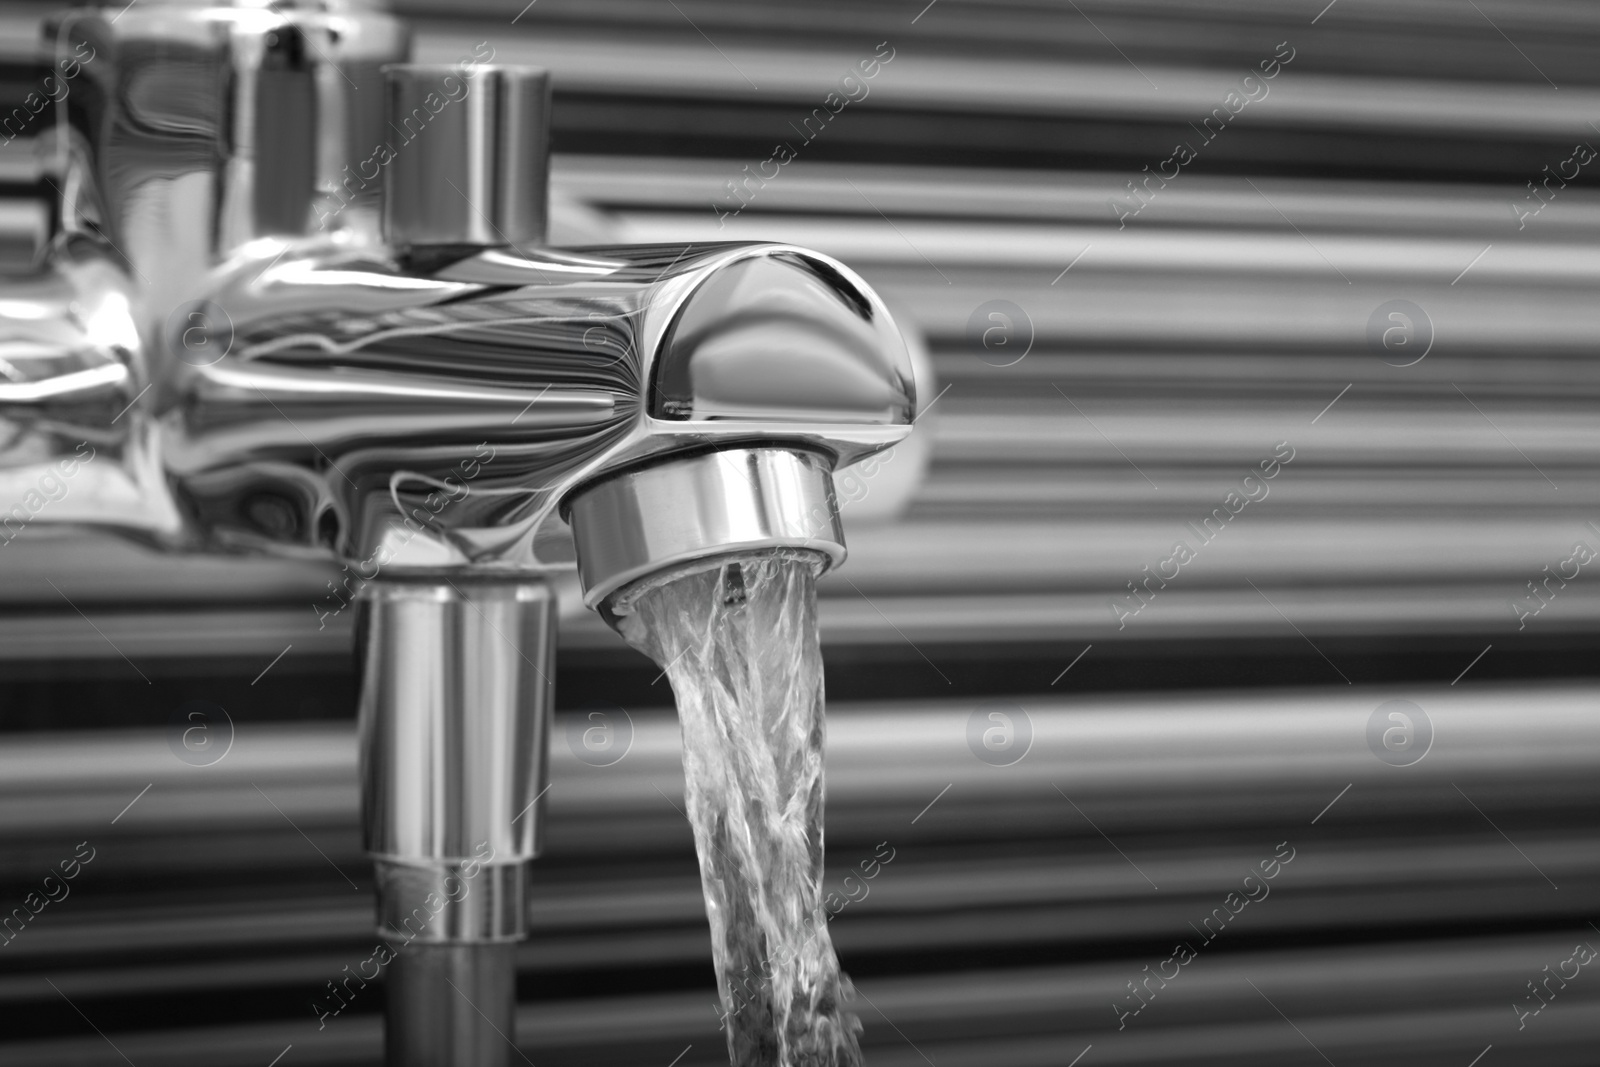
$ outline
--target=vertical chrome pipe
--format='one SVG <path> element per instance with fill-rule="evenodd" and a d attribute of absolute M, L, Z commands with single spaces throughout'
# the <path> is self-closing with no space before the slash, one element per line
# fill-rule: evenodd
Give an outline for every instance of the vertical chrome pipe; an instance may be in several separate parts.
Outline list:
<path fill-rule="evenodd" d="M 489 66 L 398 64 L 384 67 L 391 159 L 387 162 L 383 201 L 383 233 L 388 244 L 399 249 L 444 248 L 537 247 L 545 241 L 547 218 L 548 145 L 551 98 L 549 73 L 539 68 L 501 65 Z"/>
<path fill-rule="evenodd" d="M 359 721 L 365 846 L 374 861 L 378 885 L 378 934 L 398 946 L 388 976 L 387 1062 L 393 1067 L 454 1067 L 459 1064 L 500 1065 L 512 1050 L 515 991 L 512 951 L 526 932 L 527 863 L 538 854 L 554 671 L 556 600 L 552 587 L 540 579 L 461 576 L 372 581 L 364 589 L 359 645 L 363 659 Z"/>
<path fill-rule="evenodd" d="M 515 943 L 488 944 L 433 944 L 416 946 L 397 956 L 389 966 L 386 982 L 385 1039 L 387 1067 L 507 1067 L 522 1062 L 513 1049 L 515 1008 Z"/>

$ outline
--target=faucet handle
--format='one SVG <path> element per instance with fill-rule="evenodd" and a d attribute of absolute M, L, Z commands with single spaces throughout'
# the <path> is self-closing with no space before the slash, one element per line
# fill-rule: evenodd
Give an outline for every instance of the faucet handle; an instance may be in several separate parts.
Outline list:
<path fill-rule="evenodd" d="M 548 72 L 534 67 L 470 64 L 456 66 L 405 64 L 385 66 L 388 127 L 394 139 L 375 148 L 374 159 L 385 171 L 383 224 L 386 241 L 398 249 L 542 245 L 546 231 L 550 85 Z"/>

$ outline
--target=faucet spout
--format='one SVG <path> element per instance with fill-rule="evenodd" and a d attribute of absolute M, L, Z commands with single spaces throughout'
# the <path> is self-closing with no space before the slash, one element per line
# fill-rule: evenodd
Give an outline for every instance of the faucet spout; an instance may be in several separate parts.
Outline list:
<path fill-rule="evenodd" d="M 831 472 L 904 439 L 917 404 L 908 349 L 881 299 L 842 262 L 790 244 L 746 243 L 558 249 L 543 248 L 549 87 L 545 72 L 473 61 L 454 67 L 406 66 L 406 30 L 366 0 L 281 4 L 148 1 L 112 19 L 95 10 L 63 14 L 53 31 L 100 90 L 67 97 L 66 166 L 51 252 L 0 299 L 0 485 L 22 486 L 85 440 L 99 489 L 41 513 L 53 520 L 99 523 L 173 551 L 271 553 L 345 564 L 359 583 L 360 731 L 364 840 L 376 872 L 378 933 L 392 946 L 387 1058 L 392 1067 L 503 1063 L 514 1039 L 514 945 L 526 935 L 530 863 L 539 852 L 557 620 L 551 573 L 577 569 L 588 604 L 615 625 L 650 581 L 730 555 L 782 551 L 831 568 L 846 556 Z M 12 228 L 43 225 L 36 210 Z"/>
<path fill-rule="evenodd" d="M 782 551 L 809 555 L 821 570 L 842 564 L 846 551 L 828 456 L 796 448 L 745 446 L 677 456 L 605 479 L 574 494 L 568 506 L 586 603 L 615 625 L 616 617 L 631 613 L 633 600 L 650 581 L 721 556 L 763 551 Z"/>
<path fill-rule="evenodd" d="M 295 510 L 280 543 L 331 550 L 367 566 L 539 566 L 572 561 L 571 548 L 542 556 L 535 536 L 578 488 L 672 455 L 762 443 L 816 454 L 829 469 L 892 445 L 908 433 L 916 396 L 905 344 L 880 300 L 843 265 L 813 252 L 777 243 L 592 249 L 577 253 L 490 249 L 418 272 L 392 253 L 325 247 L 278 259 L 270 247 L 232 265 L 208 296 L 232 322 L 232 348 L 214 365 L 179 365 L 161 414 L 170 464 L 214 538 L 256 544 L 275 535 L 254 525 L 242 501 L 257 493 L 277 494 Z"/>

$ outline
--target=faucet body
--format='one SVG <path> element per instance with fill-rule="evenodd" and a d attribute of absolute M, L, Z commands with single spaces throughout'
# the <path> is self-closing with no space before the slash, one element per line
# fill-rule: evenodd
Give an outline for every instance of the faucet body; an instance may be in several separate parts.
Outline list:
<path fill-rule="evenodd" d="M 202 517 L 208 538 L 330 551 L 368 566 L 526 568 L 562 562 L 560 539 L 541 527 L 559 522 L 558 505 L 585 483 L 674 454 L 760 442 L 787 442 L 844 464 L 896 441 L 911 417 L 912 381 L 884 347 L 898 338 L 891 321 L 842 265 L 789 245 L 750 244 L 596 249 L 582 251 L 487 249 L 424 272 L 373 246 L 311 248 L 279 258 L 268 249 L 218 270 L 205 299 L 226 312 L 232 348 L 215 363 L 197 367 L 174 359 L 168 406 L 159 415 L 167 464 Z M 292 520 L 264 527 L 246 502 L 259 493 L 277 493 Z"/>
<path fill-rule="evenodd" d="M 881 300 L 843 264 L 796 246 L 760 243 L 555 250 L 543 247 L 548 82 L 540 71 L 489 66 L 478 52 L 455 67 L 403 67 L 410 42 L 402 24 L 364 3 L 185 5 L 148 0 L 113 17 L 94 10 L 61 15 L 51 29 L 56 54 L 88 57 L 35 153 L 49 179 L 52 236 L 0 284 L 0 487 L 19 491 L 89 447 L 93 490 L 38 519 L 102 525 L 170 551 L 272 553 L 340 562 L 363 606 L 358 627 L 364 837 L 377 872 L 379 933 L 393 945 L 387 1042 L 390 1064 L 504 1063 L 515 1005 L 509 947 L 526 934 L 528 864 L 538 853 L 556 644 L 552 571 L 577 568 L 588 604 L 614 621 L 636 582 L 696 560 L 758 549 L 810 549 L 825 566 L 845 557 L 830 473 L 907 435 L 916 403 L 907 349 Z"/>

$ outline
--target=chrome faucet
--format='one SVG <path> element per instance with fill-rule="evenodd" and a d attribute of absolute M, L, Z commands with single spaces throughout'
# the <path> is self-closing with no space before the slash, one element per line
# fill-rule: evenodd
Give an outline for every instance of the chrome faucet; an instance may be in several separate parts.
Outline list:
<path fill-rule="evenodd" d="M 543 71 L 494 65 L 488 44 L 453 66 L 410 66 L 404 25 L 366 3 L 142 3 L 112 16 L 91 9 L 60 16 L 49 30 L 56 55 L 88 56 L 36 151 L 54 194 L 49 255 L 0 284 L 0 488 L 17 490 L 88 445 L 87 492 L 38 520 L 97 523 L 175 552 L 258 552 L 336 560 L 359 595 L 360 730 L 364 841 L 376 867 L 379 933 L 390 945 L 386 1039 L 390 1065 L 505 1064 L 514 1032 L 514 944 L 525 936 L 529 863 L 538 853 L 557 629 L 551 573 L 576 567 L 587 604 L 615 623 L 640 580 L 717 556 L 778 549 L 809 552 L 826 568 L 846 554 L 830 473 L 909 434 L 916 396 L 906 347 L 881 300 L 842 263 L 788 244 L 637 246 L 562 251 L 544 247 L 549 85 Z"/>

